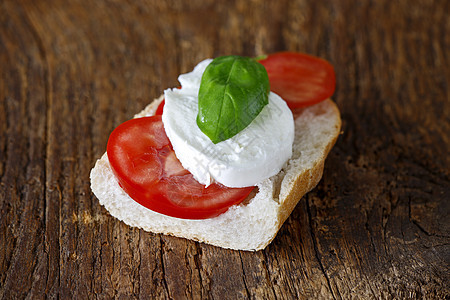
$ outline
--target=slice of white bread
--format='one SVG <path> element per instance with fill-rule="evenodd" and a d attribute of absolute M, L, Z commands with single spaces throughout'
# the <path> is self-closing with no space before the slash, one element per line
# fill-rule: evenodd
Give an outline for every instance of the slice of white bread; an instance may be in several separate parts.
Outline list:
<path fill-rule="evenodd" d="M 91 188 L 103 206 L 115 217 L 132 226 L 138 227 L 150 232 L 167 234 L 207 243 L 220 247 L 241 250 L 260 250 L 265 248 L 275 237 L 278 231 L 295 207 L 303 195 L 315 187 L 321 179 L 325 159 L 335 142 L 340 132 L 341 122 L 339 110 L 331 100 L 327 100 L 320 103 L 295 112 L 295 137 L 293 147 L 293 156 L 278 174 L 261 182 L 250 196 L 243 203 L 233 206 L 226 212 L 216 217 L 202 220 L 191 220 L 174 218 L 154 212 L 142 206 L 130 198 L 121 188 L 116 180 L 110 167 L 106 153 L 97 162 L 91 173 Z M 161 96 L 134 117 L 152 116 L 155 112 L 157 107 L 162 100 Z"/>

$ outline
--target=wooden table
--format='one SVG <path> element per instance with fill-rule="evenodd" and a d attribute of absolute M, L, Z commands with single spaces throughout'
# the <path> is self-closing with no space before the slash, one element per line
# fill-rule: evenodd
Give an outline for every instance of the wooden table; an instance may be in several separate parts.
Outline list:
<path fill-rule="evenodd" d="M 450 34 L 449 1 L 203 1 L 0 1 L 0 298 L 61 298 L 65 299 L 122 298 L 228 299 L 243 298 L 273 299 L 320 298 L 328 299 L 413 298 L 441 299 L 450 297 L 450 224 L 449 219 L 450 179 Z M 334 98 L 341 110 L 343 121 L 342 133 L 326 162 L 323 179 L 318 186 L 301 200 L 271 245 L 259 252 L 231 251 L 178 238 L 149 233 L 126 225 L 110 216 L 90 190 L 89 171 L 104 151 L 109 133 L 122 122 L 130 118 L 164 90 L 177 85 L 177 74 L 191 70 L 201 59 L 229 54 L 253 56 L 283 50 L 302 51 L 326 58 L 336 67 L 337 89 Z"/>

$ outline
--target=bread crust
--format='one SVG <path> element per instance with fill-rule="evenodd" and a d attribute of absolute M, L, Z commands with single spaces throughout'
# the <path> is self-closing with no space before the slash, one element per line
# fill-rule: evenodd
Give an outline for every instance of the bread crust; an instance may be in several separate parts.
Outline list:
<path fill-rule="evenodd" d="M 225 213 L 217 217 L 204 220 L 191 220 L 179 219 L 167 216 L 154 212 L 143 207 L 129 197 L 119 186 L 110 168 L 106 153 L 97 162 L 91 173 L 91 188 L 101 204 L 109 211 L 111 215 L 123 221 L 130 226 L 134 226 L 156 233 L 163 233 L 206 243 L 225 248 L 229 248 L 237 250 L 262 250 L 275 238 L 276 234 L 302 197 L 316 186 L 322 177 L 325 159 L 339 136 L 341 125 L 340 113 L 334 102 L 329 99 L 318 104 L 294 112 L 296 132 L 293 148 L 293 158 L 288 162 L 280 173 L 258 184 L 258 192 L 249 199 L 238 205 L 233 206 Z M 163 94 L 134 117 L 152 116 L 163 99 Z M 315 133 L 311 131 L 319 129 L 318 137 L 314 138 Z M 315 144 L 316 139 L 321 141 Z"/>

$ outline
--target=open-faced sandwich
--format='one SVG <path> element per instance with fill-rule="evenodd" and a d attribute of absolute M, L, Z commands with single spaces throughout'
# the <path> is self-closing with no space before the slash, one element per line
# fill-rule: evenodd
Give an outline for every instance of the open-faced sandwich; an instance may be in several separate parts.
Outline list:
<path fill-rule="evenodd" d="M 181 87 L 167 90 L 134 118 L 118 126 L 110 135 L 106 152 L 97 162 L 91 173 L 91 187 L 100 202 L 112 215 L 128 224 L 151 232 L 167 234 L 203 242 L 222 247 L 241 250 L 261 250 L 271 242 L 302 196 L 316 186 L 322 175 L 325 158 L 339 135 L 341 123 L 339 111 L 330 98 L 335 88 L 334 68 L 325 60 L 305 54 L 290 52 L 281 52 L 254 59 L 240 56 L 225 56 L 202 61 L 189 73 L 178 76 Z"/>

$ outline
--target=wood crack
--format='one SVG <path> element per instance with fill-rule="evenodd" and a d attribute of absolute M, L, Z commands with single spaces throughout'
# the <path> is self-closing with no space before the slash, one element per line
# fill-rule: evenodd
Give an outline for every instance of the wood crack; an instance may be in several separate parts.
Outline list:
<path fill-rule="evenodd" d="M 411 201 L 411 197 L 408 197 L 408 207 L 409 221 L 418 228 L 421 232 L 430 237 L 449 238 L 449 236 L 431 233 L 421 226 L 418 221 L 413 219 L 412 216 Z"/>
<path fill-rule="evenodd" d="M 364 225 L 366 231 L 367 231 L 370 241 L 371 246 L 374 253 L 376 253 L 376 248 L 373 240 L 372 233 L 369 226 L 368 219 L 369 212 L 366 210 L 364 211 L 366 219 Z M 376 295 L 373 289 L 369 279 L 366 273 L 362 273 L 365 278 L 372 294 L 375 299 L 376 297 Z M 360 266 L 362 269 L 361 263 Z"/>
<path fill-rule="evenodd" d="M 382 226 L 383 232 L 382 237 L 386 255 L 388 254 L 387 247 L 388 247 L 387 238 L 387 229 L 388 225 L 392 212 L 396 209 L 399 204 L 400 201 L 395 197 L 392 191 L 392 187 L 391 186 L 388 192 L 388 202 L 389 204 L 387 208 L 383 208 L 382 213 Z"/>
<path fill-rule="evenodd" d="M 45 141 L 45 151 L 43 151 L 44 166 L 43 173 L 43 180 L 45 187 L 43 194 L 43 223 L 45 227 L 43 237 L 43 252 L 45 253 L 47 262 L 47 284 L 46 291 L 48 292 L 49 287 L 48 284 L 48 280 L 51 276 L 51 271 L 50 264 L 51 260 L 49 246 L 50 243 L 48 239 L 47 230 L 49 226 L 48 223 L 48 216 L 49 202 L 48 191 L 50 190 L 50 186 L 48 182 L 48 172 L 51 168 L 49 166 L 48 155 L 50 152 L 51 141 L 49 139 L 50 135 L 51 121 L 52 121 L 51 114 L 52 101 L 51 92 L 51 84 L 50 67 L 47 52 L 44 43 L 26 9 L 25 9 L 19 4 L 25 19 L 24 23 L 28 28 L 37 45 L 40 58 L 43 63 L 43 70 L 44 92 L 46 111 L 43 140 Z M 60 267 L 58 263 L 56 273 L 60 275 Z M 57 279 L 59 283 L 60 276 Z M 61 220 L 60 216 L 59 220 Z"/>
<path fill-rule="evenodd" d="M 193 258 L 196 269 L 197 267 L 199 277 L 200 289 L 200 295 L 202 299 L 204 298 L 203 293 L 203 292 L 205 289 L 204 285 L 203 284 L 202 271 L 201 273 L 202 267 L 202 265 L 199 256 L 202 255 L 202 251 L 200 247 L 198 242 L 194 242 L 195 247 L 196 249 L 196 253 Z"/>
<path fill-rule="evenodd" d="M 243 282 L 246 292 L 248 298 L 250 299 L 251 297 L 250 292 L 247 285 L 246 278 L 246 274 L 244 264 L 242 258 L 242 256 L 241 251 L 238 251 L 240 260 L 241 262 L 242 274 L 243 274 L 242 278 Z"/>
<path fill-rule="evenodd" d="M 159 236 L 160 240 L 160 259 L 161 265 L 162 279 L 164 287 L 165 288 L 169 299 L 173 299 L 172 298 L 170 295 L 170 293 L 166 279 L 165 269 L 164 258 L 164 242 L 162 238 L 162 237 L 161 233 Z"/>
<path fill-rule="evenodd" d="M 275 299 L 277 299 L 277 294 L 276 294 L 274 286 L 271 280 L 270 273 L 266 262 L 268 262 L 269 261 L 268 256 L 265 249 L 261 251 L 262 253 L 264 258 L 263 262 L 264 266 L 263 270 L 264 269 L 266 274 L 267 282 L 273 293 Z"/>
<path fill-rule="evenodd" d="M 372 232 L 369 225 L 369 212 L 368 210 L 364 210 L 365 220 L 364 227 L 368 234 L 372 248 L 372 249 L 376 254 L 376 247 L 374 243 L 373 237 L 372 236 Z"/>
<path fill-rule="evenodd" d="M 320 269 L 325 278 L 327 282 L 328 287 L 332 296 L 335 300 L 337 299 L 332 288 L 330 280 L 326 272 L 321 260 L 319 252 L 315 235 L 312 224 L 312 216 L 310 207 L 310 203 L 309 196 L 307 196 L 306 199 L 306 204 L 310 233 L 312 238 L 315 255 L 316 258 L 319 264 Z"/>
<path fill-rule="evenodd" d="M 137 280 L 136 278 L 137 292 L 137 296 L 135 293 L 134 296 L 138 299 L 141 294 L 141 285 L 140 276 L 138 276 Z M 142 258 L 141 253 L 138 248 L 136 251 L 138 255 L 138 262 L 137 269 L 136 273 L 139 274 L 139 270 L 141 269 L 142 262 Z M 136 245 L 141 245 L 141 233 L 142 229 L 138 229 L 137 238 L 138 239 Z"/>

